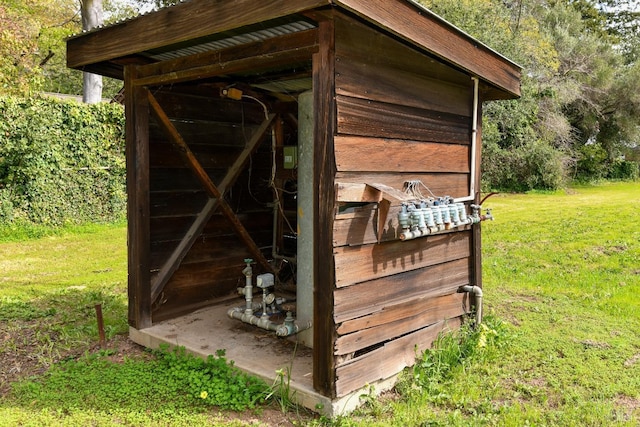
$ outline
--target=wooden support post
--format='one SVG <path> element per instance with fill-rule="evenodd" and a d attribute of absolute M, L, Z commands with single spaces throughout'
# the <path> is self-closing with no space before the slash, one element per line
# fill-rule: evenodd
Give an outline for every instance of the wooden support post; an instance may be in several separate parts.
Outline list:
<path fill-rule="evenodd" d="M 335 263 L 333 253 L 333 237 L 331 232 L 333 228 L 335 199 L 335 176 L 336 172 L 334 148 L 334 136 L 336 127 L 335 88 L 335 31 L 333 19 L 319 22 L 319 35 L 320 45 L 319 52 L 313 57 L 313 82 L 315 125 L 314 134 L 314 208 L 316 220 L 314 226 L 314 261 L 313 284 L 314 288 L 313 345 L 313 387 L 328 397 L 336 397 L 336 364 L 334 350 L 336 339 L 336 328 L 333 317 L 335 282 Z"/>
<path fill-rule="evenodd" d="M 144 88 L 134 86 L 132 83 L 136 76 L 137 70 L 135 66 L 125 66 L 125 73 L 126 156 L 127 170 L 127 185 L 128 249 L 128 272 L 129 324 L 136 329 L 141 329 L 151 326 L 152 322 L 151 312 L 150 271 L 150 225 L 149 172 L 149 107 Z"/>
<path fill-rule="evenodd" d="M 171 141 L 178 147 L 185 160 L 207 192 L 210 198 L 181 241 L 169 258 L 161 268 L 151 288 L 151 295 L 152 301 L 156 300 L 171 276 L 175 272 L 217 207 L 219 207 L 230 222 L 239 236 L 247 246 L 260 265 L 268 271 L 273 271 L 273 269 L 226 201 L 224 195 L 237 179 L 250 154 L 254 151 L 262 137 L 273 121 L 275 115 L 270 115 L 259 127 L 231 167 L 222 181 L 219 188 L 215 186 L 204 169 L 177 130 L 170 121 L 153 95 L 147 91 L 149 103 L 160 124 L 170 137 Z"/>

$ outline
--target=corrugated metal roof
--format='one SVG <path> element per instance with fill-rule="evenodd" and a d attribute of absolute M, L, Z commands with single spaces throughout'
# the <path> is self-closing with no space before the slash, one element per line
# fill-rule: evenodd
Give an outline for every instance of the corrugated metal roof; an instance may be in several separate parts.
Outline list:
<path fill-rule="evenodd" d="M 315 25 L 306 21 L 297 21 L 246 33 L 232 36 L 190 46 L 167 51 L 161 53 L 157 53 L 146 55 L 155 60 L 160 61 L 216 50 L 256 42 L 264 41 L 275 37 L 307 30 L 315 28 Z"/>
<path fill-rule="evenodd" d="M 184 0 L 181 0 L 175 4 L 163 7 L 154 8 L 150 10 L 142 12 L 136 15 L 120 19 L 104 24 L 97 26 L 88 30 L 84 29 L 80 32 L 72 34 L 65 39 L 66 41 L 73 39 L 78 38 L 87 34 L 96 32 L 130 22 L 139 19 L 144 16 L 151 14 L 163 9 L 173 8 L 180 4 L 184 2 Z"/>

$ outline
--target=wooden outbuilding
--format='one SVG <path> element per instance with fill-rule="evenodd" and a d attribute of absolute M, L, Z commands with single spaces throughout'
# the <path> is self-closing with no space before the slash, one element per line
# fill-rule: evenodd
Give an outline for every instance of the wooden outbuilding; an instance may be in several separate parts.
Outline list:
<path fill-rule="evenodd" d="M 341 412 L 359 399 L 351 397 L 370 385 L 388 386 L 402 369 L 414 363 L 417 350 L 428 348 L 441 330 L 456 327 L 472 310 L 482 284 L 480 222 L 486 215 L 479 210 L 482 102 L 519 97 L 521 68 L 411 0 L 192 0 L 68 39 L 67 66 L 124 80 L 125 91 L 128 211 L 129 319 L 132 339 L 149 347 L 163 342 L 184 345 L 195 353 L 210 354 L 223 347 L 239 367 L 271 379 L 280 366 L 268 364 L 285 352 L 292 369 L 291 386 L 303 404 L 330 414 Z"/>

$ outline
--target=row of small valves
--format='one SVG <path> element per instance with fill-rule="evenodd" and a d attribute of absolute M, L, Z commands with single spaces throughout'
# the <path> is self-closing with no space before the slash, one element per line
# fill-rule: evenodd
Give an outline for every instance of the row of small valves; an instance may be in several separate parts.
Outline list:
<path fill-rule="evenodd" d="M 478 223 L 484 220 L 494 220 L 490 210 L 487 210 L 485 216 L 480 214 L 481 206 L 477 205 L 471 205 L 472 211 L 472 215 L 467 215 L 465 203 L 455 202 L 448 198 L 432 201 L 406 202 L 401 204 L 401 210 L 398 215 L 398 219 L 401 229 L 400 240 L 410 240 L 419 237 L 450 229 Z"/>

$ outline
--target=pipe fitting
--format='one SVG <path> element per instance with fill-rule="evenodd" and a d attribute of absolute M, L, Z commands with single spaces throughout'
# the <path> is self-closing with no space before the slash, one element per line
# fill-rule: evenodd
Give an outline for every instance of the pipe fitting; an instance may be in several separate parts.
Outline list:
<path fill-rule="evenodd" d="M 398 220 L 399 224 L 403 231 L 408 231 L 410 228 L 410 216 L 408 210 L 407 204 L 403 203 L 401 206 L 401 210 L 398 214 Z"/>
<path fill-rule="evenodd" d="M 474 304 L 476 312 L 475 313 L 475 322 L 476 326 L 480 324 L 482 320 L 482 314 L 483 292 L 481 287 L 474 285 L 465 285 L 459 288 L 459 292 L 467 292 L 474 295 Z"/>
<path fill-rule="evenodd" d="M 287 312 L 286 318 L 282 324 L 278 326 L 275 332 L 277 336 L 282 337 L 287 337 L 298 333 L 304 330 L 308 329 L 312 326 L 311 321 L 306 322 L 302 324 L 298 324 L 293 317 L 291 312 Z"/>
<path fill-rule="evenodd" d="M 452 203 L 448 205 L 448 207 L 453 227 L 457 227 L 461 225 L 458 206 Z"/>
<path fill-rule="evenodd" d="M 420 237 L 425 236 L 430 234 L 431 232 L 429 228 L 425 228 L 424 230 L 417 229 L 412 231 L 405 231 L 401 233 L 399 237 L 401 241 L 410 240 Z"/>
<path fill-rule="evenodd" d="M 245 286 L 242 292 L 244 294 L 246 303 L 245 314 L 248 315 L 253 315 L 253 297 L 252 274 L 252 269 L 251 264 L 253 261 L 250 257 L 243 260 L 246 264 L 246 266 L 242 272 L 245 276 Z"/>

